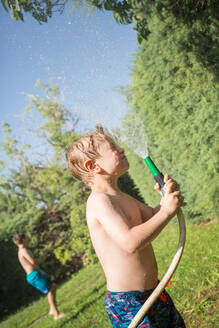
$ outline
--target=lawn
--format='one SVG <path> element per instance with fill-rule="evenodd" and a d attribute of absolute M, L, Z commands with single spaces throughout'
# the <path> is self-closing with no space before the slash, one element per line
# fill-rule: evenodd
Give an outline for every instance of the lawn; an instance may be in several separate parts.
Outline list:
<path fill-rule="evenodd" d="M 219 327 L 219 320 L 216 315 L 219 309 L 218 294 L 217 296 L 218 278 L 219 249 L 218 245 L 219 225 L 218 221 L 214 220 L 204 224 L 199 225 L 187 224 L 187 240 L 185 250 L 179 266 L 172 279 L 172 283 L 171 287 L 167 289 L 174 301 L 176 306 L 182 314 L 186 322 L 188 328 L 214 328 Z M 98 263 L 82 270 L 72 276 L 69 280 L 58 287 L 57 294 L 57 300 L 60 310 L 66 313 L 65 317 L 56 322 L 51 317 L 47 316 L 48 308 L 47 299 L 42 297 L 28 306 L 23 308 L 0 323 L 0 328 L 48 328 L 52 327 L 59 328 L 111 328 L 110 324 L 104 308 L 105 280 L 104 275 Z M 178 225 L 173 223 L 168 225 L 163 232 L 155 241 L 153 244 L 158 261 L 161 279 L 167 269 L 176 250 L 178 238 Z"/>

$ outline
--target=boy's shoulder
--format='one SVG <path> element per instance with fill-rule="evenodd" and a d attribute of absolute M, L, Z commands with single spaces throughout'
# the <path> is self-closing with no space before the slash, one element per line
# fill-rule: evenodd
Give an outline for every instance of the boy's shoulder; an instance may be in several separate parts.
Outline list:
<path fill-rule="evenodd" d="M 89 196 L 87 200 L 86 212 L 87 222 L 92 222 L 93 220 L 96 221 L 96 219 L 109 205 L 110 200 L 110 196 L 107 194 L 100 192 L 92 192 Z"/>
<path fill-rule="evenodd" d="M 26 248 L 22 248 L 24 247 L 18 249 L 18 254 L 19 258 L 23 257 L 23 256 L 25 253 Z"/>
<path fill-rule="evenodd" d="M 92 192 L 89 196 L 87 200 L 87 208 L 92 207 L 96 207 L 98 205 L 103 204 L 110 201 L 111 198 L 109 194 L 102 192 Z"/>
<path fill-rule="evenodd" d="M 126 193 L 122 192 L 120 194 L 116 195 L 111 194 L 103 192 L 91 192 L 87 200 L 87 205 L 100 204 L 105 204 L 105 205 L 114 203 L 115 202 L 122 199 L 131 200 L 137 201 L 136 200 L 136 199 L 130 195 Z"/>
<path fill-rule="evenodd" d="M 24 255 L 28 253 L 28 254 L 32 254 L 32 252 L 30 251 L 31 250 L 26 247 L 22 247 L 22 248 L 18 250 L 18 252 L 19 254 Z"/>
<path fill-rule="evenodd" d="M 88 198 L 87 201 L 87 205 L 86 209 L 87 213 L 87 216 L 93 216 L 97 214 L 102 214 L 107 212 L 112 209 L 118 211 L 121 206 L 120 205 L 121 203 L 126 204 L 131 201 L 137 202 L 136 201 L 136 199 L 127 194 L 122 192 L 118 194 L 114 194 L 102 192 L 92 192 Z"/>
<path fill-rule="evenodd" d="M 88 198 L 87 203 L 87 211 L 91 211 L 100 212 L 104 211 L 109 208 L 112 207 L 116 206 L 116 203 L 118 203 L 117 195 L 109 194 L 111 193 L 99 192 L 92 192 Z"/>
<path fill-rule="evenodd" d="M 27 250 L 27 248 L 25 247 L 21 247 L 23 248 L 19 248 L 18 251 L 20 253 L 26 252 Z"/>

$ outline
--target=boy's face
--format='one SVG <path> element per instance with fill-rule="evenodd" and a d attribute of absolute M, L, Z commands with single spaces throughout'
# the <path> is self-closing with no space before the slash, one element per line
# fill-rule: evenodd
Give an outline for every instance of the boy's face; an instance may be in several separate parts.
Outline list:
<path fill-rule="evenodd" d="M 27 247 L 29 243 L 29 238 L 26 236 L 25 236 L 20 244 L 17 245 L 20 246 L 18 245 L 22 246 Z"/>
<path fill-rule="evenodd" d="M 96 160 L 95 162 L 106 172 L 110 175 L 114 175 L 119 176 L 123 174 L 128 170 L 129 166 L 128 160 L 127 159 L 124 153 L 124 149 L 118 146 L 110 137 L 106 136 L 105 140 L 100 144 L 99 148 L 99 152 L 101 156 L 101 157 Z"/>

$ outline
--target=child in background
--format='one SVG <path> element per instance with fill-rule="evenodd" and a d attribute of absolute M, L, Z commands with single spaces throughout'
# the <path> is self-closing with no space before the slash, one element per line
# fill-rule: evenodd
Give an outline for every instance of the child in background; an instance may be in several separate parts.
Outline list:
<path fill-rule="evenodd" d="M 157 207 L 153 208 L 142 203 L 120 190 L 117 183 L 119 177 L 128 170 L 129 164 L 123 150 L 108 136 L 104 134 L 103 128 L 99 125 L 96 132 L 87 134 L 71 145 L 67 150 L 66 157 L 68 167 L 73 176 L 81 180 L 92 190 L 87 202 L 87 222 L 92 242 L 105 274 L 107 283 L 105 302 L 107 313 L 114 328 L 127 327 L 139 310 L 158 284 L 158 268 L 151 242 L 155 239 L 175 214 L 180 207 L 186 205 L 176 182 L 165 174 L 166 193 Z M 137 327 L 158 328 L 185 328 L 184 321 L 165 290 L 151 308 Z M 160 185 L 156 184 L 155 189 L 160 193 Z"/>
<path fill-rule="evenodd" d="M 58 311 L 56 304 L 56 285 L 53 283 L 51 281 L 47 274 L 46 274 L 39 269 L 39 265 L 45 261 L 47 257 L 47 252 L 42 257 L 38 259 L 34 259 L 31 251 L 27 248 L 29 241 L 27 237 L 26 237 L 24 233 L 18 233 L 13 236 L 13 241 L 16 246 L 18 246 L 18 258 L 21 265 L 26 273 L 26 278 L 28 283 L 37 289 L 45 295 L 48 294 L 48 302 L 50 306 L 49 315 L 53 315 L 55 320 L 63 317 L 64 313 Z"/>

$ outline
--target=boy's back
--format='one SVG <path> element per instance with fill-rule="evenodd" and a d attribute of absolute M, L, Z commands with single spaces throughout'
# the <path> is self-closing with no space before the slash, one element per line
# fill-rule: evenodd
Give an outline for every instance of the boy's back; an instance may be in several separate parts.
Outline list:
<path fill-rule="evenodd" d="M 18 249 L 18 258 L 21 265 L 26 273 L 27 274 L 31 273 L 32 271 L 40 269 L 38 265 L 34 263 L 33 255 L 31 251 L 27 248 L 25 247 L 23 247 Z"/>

